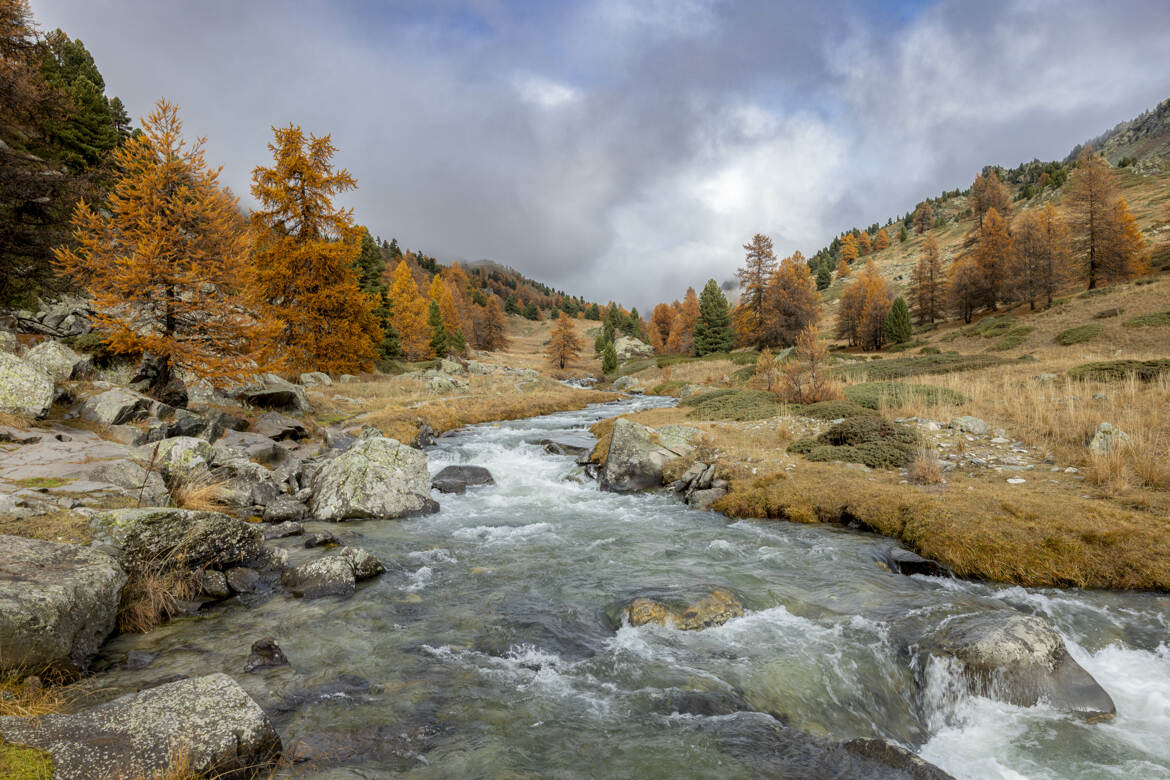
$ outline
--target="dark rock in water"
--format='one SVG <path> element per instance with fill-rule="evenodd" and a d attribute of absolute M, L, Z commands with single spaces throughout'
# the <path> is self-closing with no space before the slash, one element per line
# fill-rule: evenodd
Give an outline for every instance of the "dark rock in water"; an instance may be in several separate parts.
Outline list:
<path fill-rule="evenodd" d="M 280 757 L 281 741 L 265 712 L 226 674 L 213 675 L 177 681 L 118 698 L 100 706 L 73 714 L 54 714 L 32 719 L 0 717 L 0 736 L 7 741 L 48 751 L 53 761 L 53 776 L 61 780 L 86 780 L 90 778 L 163 776 L 181 769 L 203 776 L 249 777 L 274 763 Z"/>
<path fill-rule="evenodd" d="M 688 598 L 681 593 L 656 592 L 608 605 L 605 611 L 611 625 L 616 629 L 626 622 L 635 627 L 652 623 L 682 630 L 698 630 L 724 624 L 727 620 L 744 615 L 744 606 L 737 596 L 725 588 L 714 588 L 698 598 Z"/>
<path fill-rule="evenodd" d="M 201 589 L 204 594 L 213 598 L 227 598 L 232 594 L 226 577 L 223 572 L 210 569 L 206 569 L 201 572 Z"/>
<path fill-rule="evenodd" d="M 699 715 L 706 717 L 729 715 L 738 712 L 754 711 L 754 709 L 743 697 L 736 693 L 725 691 L 699 691 L 670 688 L 662 691 L 662 700 L 658 710 L 665 714 Z"/>
<path fill-rule="evenodd" d="M 855 740 L 848 742 L 838 742 L 814 736 L 785 726 L 769 716 L 754 712 L 742 712 L 723 718 L 703 718 L 696 725 L 704 732 L 713 733 L 718 746 L 730 756 L 754 770 L 764 777 L 791 778 L 861 778 L 877 780 L 953 780 L 951 775 L 905 750 L 880 740 Z"/>
<path fill-rule="evenodd" d="M 587 432 L 582 431 L 577 433 L 567 433 L 543 439 L 533 440 L 529 443 L 541 446 L 550 454 L 572 456 L 587 456 L 591 454 L 597 439 Z"/>
<path fill-rule="evenodd" d="M 128 670 L 139 670 L 147 668 L 159 654 L 141 650 L 131 650 L 127 654 L 123 667 Z"/>
<path fill-rule="evenodd" d="M 304 529 L 301 523 L 293 521 L 285 521 L 269 526 L 263 530 L 265 540 L 284 538 L 304 534 Z"/>
<path fill-rule="evenodd" d="M 306 536 L 304 543 L 305 548 L 336 546 L 342 543 L 333 533 L 327 532 L 317 532 Z"/>
<path fill-rule="evenodd" d="M 410 723 L 313 732 L 301 735 L 291 744 L 284 755 L 294 763 L 313 762 L 313 766 L 325 766 L 342 762 L 377 761 L 380 768 L 393 771 L 405 771 L 418 766 L 423 754 L 434 748 L 437 743 L 435 738 L 443 732 L 439 726 L 427 723 L 411 725 Z"/>
<path fill-rule="evenodd" d="M 907 575 L 919 574 L 928 576 L 945 577 L 953 576 L 949 569 L 941 564 L 900 547 L 890 547 L 874 557 L 877 563 L 892 572 Z"/>
<path fill-rule="evenodd" d="M 289 661 L 273 637 L 265 637 L 254 642 L 251 648 L 251 653 L 244 667 L 244 672 L 249 673 L 253 672 L 257 669 L 265 667 L 271 667 L 288 665 Z"/>
<path fill-rule="evenodd" d="M 255 570 L 245 567 L 234 567 L 224 572 L 225 577 L 228 584 L 235 593 L 250 593 L 254 592 L 259 588 L 261 583 L 259 574 Z"/>
<path fill-rule="evenodd" d="M 1032 706 L 1043 700 L 1058 709 L 1066 710 L 1091 722 L 1114 717 L 1115 706 L 1110 696 L 1085 669 L 1071 657 L 1059 633 L 1043 618 L 1027 615 L 1008 609 L 1003 609 L 953 617 L 918 643 L 919 654 L 957 661 L 962 676 L 974 693 L 1021 706 Z"/>
<path fill-rule="evenodd" d="M 274 705 L 274 710 L 279 713 L 291 712 L 317 701 L 349 698 L 356 700 L 368 700 L 375 689 L 369 680 L 355 675 L 341 674 L 334 681 L 291 692 Z"/>
<path fill-rule="evenodd" d="M 494 485 L 495 481 L 488 469 L 480 466 L 466 465 L 451 465 L 441 470 L 432 480 L 432 487 L 443 493 L 452 493 L 461 494 L 465 492 L 467 487 L 485 485 Z"/>
<path fill-rule="evenodd" d="M 424 422 L 419 421 L 418 430 L 414 440 L 410 445 L 418 450 L 432 445 L 436 442 L 437 434 L 433 427 Z"/>
<path fill-rule="evenodd" d="M 352 568 L 355 578 L 359 581 L 372 578 L 380 575 L 386 571 L 385 567 L 377 558 L 367 551 L 361 548 L 346 546 L 337 551 L 337 555 L 346 560 Z"/>

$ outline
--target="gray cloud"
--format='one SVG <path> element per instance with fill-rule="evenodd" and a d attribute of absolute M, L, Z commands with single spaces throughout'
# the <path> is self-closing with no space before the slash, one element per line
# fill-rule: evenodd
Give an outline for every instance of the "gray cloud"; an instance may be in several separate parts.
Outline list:
<path fill-rule="evenodd" d="M 921 8 L 906 22 L 871 4 L 833 0 L 816 4 L 690 0 L 604 0 L 526 8 L 493 1 L 395 4 L 279 3 L 34 0 L 32 9 L 44 26 L 61 27 L 90 46 L 111 88 L 139 115 L 163 94 L 181 105 L 188 132 L 208 136 L 208 159 L 224 164 L 224 181 L 246 199 L 251 168 L 266 161 L 270 125 L 293 121 L 315 133 L 332 133 L 339 162 L 358 176 L 360 189 L 346 200 L 373 231 L 446 259 L 493 258 L 570 292 L 646 306 L 713 277 L 725 279 L 741 261 L 740 245 L 756 230 L 770 233 L 781 251 L 814 251 L 842 229 L 902 213 L 924 195 L 967 184 L 981 165 L 1063 156 L 1071 146 L 1167 97 L 1170 78 L 1149 60 L 1170 48 L 1170 6 L 1156 0 L 1104 4 L 1021 0 L 974 4 L 952 1 Z"/>

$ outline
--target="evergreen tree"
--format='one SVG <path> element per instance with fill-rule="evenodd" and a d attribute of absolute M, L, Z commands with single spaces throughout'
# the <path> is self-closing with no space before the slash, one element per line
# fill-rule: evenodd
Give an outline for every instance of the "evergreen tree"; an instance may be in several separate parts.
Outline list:
<path fill-rule="evenodd" d="M 883 323 L 883 333 L 885 341 L 889 343 L 903 343 L 911 339 L 912 331 L 909 309 L 903 297 L 899 296 L 894 301 Z"/>
<path fill-rule="evenodd" d="M 458 328 L 452 333 L 450 341 L 451 347 L 451 351 L 457 354 L 462 354 L 466 352 L 467 348 L 466 339 L 462 328 Z"/>
<path fill-rule="evenodd" d="M 109 103 L 104 94 L 105 83 L 91 55 L 80 40 L 72 40 L 59 29 L 46 36 L 42 68 L 46 81 L 64 92 L 72 105 L 70 110 L 53 119 L 51 133 L 58 145 L 64 149 L 66 162 L 76 171 L 101 163 L 107 152 L 117 146 L 121 139 L 114 122 Z"/>
<path fill-rule="evenodd" d="M 432 299 L 429 304 L 428 321 L 432 334 L 429 344 L 431 351 L 435 357 L 446 357 L 448 350 L 448 338 L 439 304 Z"/>
<path fill-rule="evenodd" d="M 358 278 L 359 287 L 365 292 L 372 295 L 380 295 L 384 287 L 381 279 L 385 269 L 385 262 L 377 245 L 367 228 L 362 228 L 361 249 L 354 263 L 354 270 Z"/>
<path fill-rule="evenodd" d="M 131 120 L 127 112 L 123 103 L 119 97 L 115 96 L 109 100 L 109 108 L 111 120 L 115 130 L 119 136 L 120 140 L 124 141 L 132 135 L 131 124 Z"/>
<path fill-rule="evenodd" d="M 538 321 L 540 318 L 540 312 L 536 303 L 532 301 L 528 301 L 523 310 L 523 315 L 527 320 Z"/>
<path fill-rule="evenodd" d="M 618 359 L 613 342 L 607 343 L 602 354 L 602 371 L 607 375 L 612 374 L 617 368 Z"/>
<path fill-rule="evenodd" d="M 711 278 L 704 287 L 699 299 L 699 311 L 694 330 L 694 349 L 697 356 L 730 350 L 734 340 L 734 332 L 731 326 L 731 315 L 727 299 L 715 280 Z"/>
<path fill-rule="evenodd" d="M 823 290 L 828 288 L 832 282 L 832 273 L 827 263 L 822 263 L 817 270 L 816 279 L 816 285 L 818 290 Z"/>
<path fill-rule="evenodd" d="M 899 231 L 899 239 L 900 243 L 904 243 L 909 239 L 909 234 L 905 224 L 902 224 Z"/>
<path fill-rule="evenodd" d="M 585 315 L 585 318 L 596 321 L 600 321 L 601 317 L 600 306 L 594 302 L 588 309 Z"/>
<path fill-rule="evenodd" d="M 402 252 L 399 246 L 396 238 L 392 238 L 390 242 L 387 250 L 390 257 L 396 259 L 402 257 Z"/>
<path fill-rule="evenodd" d="M 504 302 L 504 312 L 507 314 L 512 314 L 517 315 L 521 314 L 521 309 L 514 294 L 509 294 Z"/>

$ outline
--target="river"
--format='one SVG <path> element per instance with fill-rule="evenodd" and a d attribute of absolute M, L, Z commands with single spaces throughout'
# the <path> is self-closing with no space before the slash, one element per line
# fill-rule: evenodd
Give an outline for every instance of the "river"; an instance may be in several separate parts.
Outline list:
<path fill-rule="evenodd" d="M 568 413 L 468 428 L 428 449 L 432 473 L 453 462 L 485 465 L 498 484 L 439 498 L 439 514 L 404 520 L 308 525 L 313 530 L 331 530 L 385 560 L 391 569 L 346 600 L 298 601 L 282 595 L 247 606 L 236 602 L 169 624 L 150 634 L 117 637 L 103 649 L 97 678 L 107 696 L 176 674 L 229 673 L 271 714 L 288 750 L 301 738 L 330 760 L 292 771 L 295 777 L 376 778 L 407 774 L 423 777 L 744 777 L 802 775 L 768 757 L 774 723 L 836 740 L 873 736 L 895 742 L 960 778 L 1170 778 L 1170 597 L 1156 594 L 1042 590 L 890 574 L 873 561 L 890 540 L 842 528 L 761 521 L 729 521 L 716 513 L 691 511 L 671 496 L 603 494 L 592 481 L 570 481 L 579 468 L 571 457 L 549 455 L 531 441 L 665 401 L 639 398 Z M 1044 706 L 1017 707 L 957 692 L 943 669 L 926 669 L 917 677 L 890 630 L 906 618 L 925 620 L 1005 605 L 1052 620 L 1077 661 L 1112 695 L 1118 711 L 1114 720 L 1090 725 Z M 714 586 L 730 588 L 742 598 L 748 613 L 717 628 L 684 632 L 656 626 L 612 626 L 605 608 L 644 591 L 700 593 Z M 275 636 L 292 664 L 251 674 L 241 672 L 253 639 Z M 295 564 L 321 554 L 293 538 L 281 541 Z"/>

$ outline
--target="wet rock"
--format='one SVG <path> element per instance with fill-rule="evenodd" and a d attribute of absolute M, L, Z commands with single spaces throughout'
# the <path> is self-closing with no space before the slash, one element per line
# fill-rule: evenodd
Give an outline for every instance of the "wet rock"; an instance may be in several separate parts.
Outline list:
<path fill-rule="evenodd" d="M 232 592 L 227 579 L 224 573 L 216 570 L 206 569 L 200 572 L 201 591 L 209 597 L 221 599 L 231 596 Z"/>
<path fill-rule="evenodd" d="M 285 538 L 292 536 L 302 535 L 304 532 L 303 524 L 293 521 L 285 521 L 263 528 L 263 535 L 266 540 Z"/>
<path fill-rule="evenodd" d="M 115 509 L 95 514 L 89 523 L 97 545 L 110 552 L 128 569 L 141 569 L 158 566 L 161 561 L 174 561 L 189 569 L 210 568 L 222 569 L 267 560 L 261 529 L 257 526 L 221 513 L 171 508 Z"/>
<path fill-rule="evenodd" d="M 35 719 L 0 718 L 0 735 L 10 742 L 32 746 L 50 753 L 54 766 L 54 777 L 60 780 L 90 780 L 94 778 L 159 776 L 182 769 L 202 776 L 247 777 L 275 763 L 281 752 L 281 741 L 267 716 L 239 685 L 224 673 L 173 682 L 119 698 L 106 704 L 74 714 L 50 715 Z M 181 760 L 181 766 L 171 764 Z"/>
<path fill-rule="evenodd" d="M 0 671 L 28 669 L 50 669 L 70 674 L 85 670 L 90 659 L 113 629 L 122 587 L 127 580 L 123 570 L 111 556 L 90 548 L 11 536 L 0 536 Z"/>
<path fill-rule="evenodd" d="M 308 432 L 303 423 L 291 417 L 275 412 L 268 412 L 259 417 L 251 427 L 249 432 L 277 441 L 290 440 L 297 441 L 307 438 Z"/>
<path fill-rule="evenodd" d="M 968 433 L 975 435 L 982 435 L 986 434 L 990 431 L 990 427 L 986 422 L 979 418 L 971 416 L 960 416 L 951 420 L 948 426 L 961 432 Z"/>
<path fill-rule="evenodd" d="M 361 548 L 347 546 L 340 549 L 337 554 L 349 563 L 354 573 L 355 578 L 359 581 L 375 577 L 385 572 L 385 566 L 369 552 Z"/>
<path fill-rule="evenodd" d="M 723 488 L 710 488 L 706 489 L 693 491 L 687 499 L 687 503 L 693 508 L 699 510 L 706 510 L 710 509 L 713 503 L 727 494 L 727 489 Z"/>
<path fill-rule="evenodd" d="M 25 362 L 40 370 L 56 381 L 75 379 L 82 376 L 92 369 L 92 358 L 87 355 L 83 356 L 57 341 L 50 339 L 40 343 L 24 354 Z"/>
<path fill-rule="evenodd" d="M 252 432 L 228 431 L 216 446 L 231 453 L 223 457 L 217 455 L 217 460 L 225 460 L 234 456 L 243 457 L 261 464 L 272 466 L 285 464 L 292 460 L 289 450 L 266 436 Z"/>
<path fill-rule="evenodd" d="M 265 523 L 284 523 L 303 519 L 308 513 L 308 508 L 301 502 L 291 498 L 278 498 L 266 503 L 263 519 Z"/>
<path fill-rule="evenodd" d="M 353 594 L 356 588 L 356 576 L 349 560 L 338 555 L 330 555 L 285 571 L 282 575 L 281 581 L 285 588 L 296 597 L 312 599 L 330 596 L 347 596 Z"/>
<path fill-rule="evenodd" d="M 1097 426 L 1088 447 L 1090 452 L 1097 455 L 1105 455 L 1120 447 L 1127 445 L 1130 440 L 1129 435 L 1107 422 L 1101 422 Z"/>
<path fill-rule="evenodd" d="M 307 372 L 299 375 L 299 380 L 302 385 L 307 387 L 312 386 L 332 386 L 333 382 L 331 378 L 326 374 L 322 372 Z"/>
<path fill-rule="evenodd" d="M 437 433 L 434 428 L 425 422 L 419 421 L 417 432 L 414 440 L 411 446 L 417 449 L 421 449 L 425 447 L 432 446 L 435 442 L 437 437 Z"/>
<path fill-rule="evenodd" d="M 12 354 L 4 351 L 0 351 L 0 413 L 30 418 L 41 418 L 47 414 L 53 402 L 54 388 L 51 378 L 46 374 Z"/>
<path fill-rule="evenodd" d="M 615 423 L 606 462 L 600 473 L 601 489 L 617 492 L 630 492 L 658 487 L 662 482 L 662 468 L 668 461 L 692 452 L 700 432 L 694 429 L 675 425 L 667 425 L 653 429 L 620 417 Z"/>
<path fill-rule="evenodd" d="M 733 618 L 744 615 L 743 603 L 731 592 L 721 588 L 714 590 L 708 595 L 686 606 L 674 607 L 655 598 L 640 597 L 632 600 L 625 608 L 626 616 L 632 626 L 639 626 L 651 623 L 667 626 L 681 630 L 698 630 L 720 625 Z"/>
<path fill-rule="evenodd" d="M 289 662 L 283 651 L 272 637 L 265 637 L 253 643 L 250 655 L 244 667 L 244 673 L 251 673 L 261 668 L 289 665 Z"/>
<path fill-rule="evenodd" d="M 255 592 L 261 585 L 260 576 L 255 570 L 247 567 L 235 567 L 227 569 L 224 573 L 227 583 L 233 592 L 244 594 Z"/>
<path fill-rule="evenodd" d="M 1043 700 L 1056 708 L 1066 710 L 1092 721 L 1113 717 L 1115 706 L 1110 696 L 1069 654 L 1059 633 L 1045 619 L 1009 610 L 993 610 L 951 618 L 920 643 L 920 652 L 957 662 L 964 680 L 973 692 L 1020 706 L 1032 706 Z"/>
<path fill-rule="evenodd" d="M 81 419 L 101 425 L 117 425 L 143 419 L 147 417 L 153 404 L 152 400 L 142 395 L 118 387 L 100 393 L 85 400 L 80 410 Z"/>
<path fill-rule="evenodd" d="M 481 466 L 467 465 L 452 465 L 444 468 L 432 479 L 431 486 L 443 493 L 450 493 L 461 494 L 466 492 L 467 487 L 486 485 L 494 485 L 495 481 L 489 470 Z"/>
<path fill-rule="evenodd" d="M 889 547 L 874 558 L 878 564 L 892 572 L 909 576 L 915 574 L 940 577 L 952 577 L 949 569 L 941 564 L 900 547 Z"/>
<path fill-rule="evenodd" d="M 586 432 L 582 432 L 578 434 L 570 433 L 530 442 L 542 447 L 550 454 L 580 457 L 587 456 L 591 453 L 596 443 L 595 437 Z"/>
<path fill-rule="evenodd" d="M 425 454 L 383 436 L 374 429 L 367 429 L 350 449 L 322 465 L 312 477 L 313 494 L 310 503 L 311 515 L 318 519 L 332 521 L 360 518 L 397 518 L 415 514 L 437 511 L 438 506 L 430 497 L 430 483 Z"/>
<path fill-rule="evenodd" d="M 325 547 L 336 546 L 341 544 L 340 540 L 333 534 L 329 532 L 317 532 L 306 536 L 304 543 L 304 547 L 308 549 L 319 547 Z"/>

